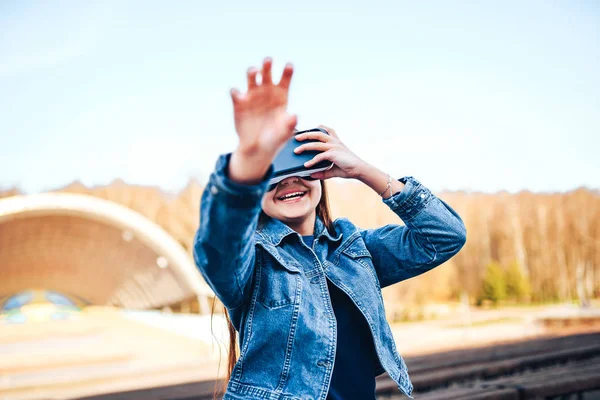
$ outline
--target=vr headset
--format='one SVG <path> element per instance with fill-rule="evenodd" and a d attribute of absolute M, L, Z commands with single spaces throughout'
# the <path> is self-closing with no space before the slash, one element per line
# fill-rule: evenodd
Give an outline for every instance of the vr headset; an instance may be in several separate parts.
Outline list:
<path fill-rule="evenodd" d="M 320 162 L 308 168 L 304 167 L 304 163 L 310 160 L 320 153 L 319 151 L 305 151 L 299 154 L 294 153 L 294 149 L 304 143 L 319 142 L 319 140 L 313 139 L 298 141 L 296 135 L 307 132 L 320 132 L 328 134 L 327 130 L 320 128 L 315 128 L 307 130 L 297 131 L 288 141 L 283 148 L 277 155 L 273 162 L 274 173 L 269 181 L 268 191 L 272 190 L 283 180 L 289 177 L 294 176 L 300 177 L 307 180 L 314 180 L 309 175 L 313 173 L 328 170 L 333 166 L 333 162 L 326 160 Z"/>

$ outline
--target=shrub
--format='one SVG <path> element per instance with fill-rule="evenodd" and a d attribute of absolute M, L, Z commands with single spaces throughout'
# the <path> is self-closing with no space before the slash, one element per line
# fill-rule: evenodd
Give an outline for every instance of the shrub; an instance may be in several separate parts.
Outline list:
<path fill-rule="evenodd" d="M 521 302 L 528 301 L 531 293 L 531 289 L 530 282 L 520 266 L 517 262 L 513 262 L 507 269 L 505 274 L 506 290 L 506 296 L 514 301 Z"/>
<path fill-rule="evenodd" d="M 493 261 L 487 266 L 482 283 L 482 286 L 477 301 L 477 305 L 482 305 L 486 300 L 496 305 L 500 301 L 506 298 L 506 283 L 504 270 L 498 262 Z"/>

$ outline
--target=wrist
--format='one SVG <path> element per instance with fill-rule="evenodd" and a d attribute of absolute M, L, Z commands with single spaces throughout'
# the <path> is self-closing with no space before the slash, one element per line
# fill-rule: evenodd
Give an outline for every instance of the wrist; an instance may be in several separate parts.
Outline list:
<path fill-rule="evenodd" d="M 362 168 L 360 173 L 356 178 L 371 188 L 379 195 L 386 199 L 403 190 L 405 184 L 393 178 L 390 179 L 390 175 L 369 164 L 367 164 Z"/>
<path fill-rule="evenodd" d="M 368 186 L 372 189 L 379 194 L 383 191 L 387 184 L 388 175 L 374 166 L 365 162 L 358 171 L 356 178 L 357 179 Z"/>
<path fill-rule="evenodd" d="M 229 179 L 237 183 L 248 185 L 254 185 L 259 183 L 263 180 L 271 165 L 273 157 L 266 157 L 255 152 L 254 153 L 248 152 L 239 148 L 232 153 L 228 166 L 227 174 Z"/>
<path fill-rule="evenodd" d="M 379 171 L 378 169 L 367 162 L 363 162 L 358 168 L 356 168 L 355 172 L 352 177 L 352 178 L 356 179 L 365 184 L 369 185 L 369 182 L 373 180 L 374 176 L 377 176 Z"/>

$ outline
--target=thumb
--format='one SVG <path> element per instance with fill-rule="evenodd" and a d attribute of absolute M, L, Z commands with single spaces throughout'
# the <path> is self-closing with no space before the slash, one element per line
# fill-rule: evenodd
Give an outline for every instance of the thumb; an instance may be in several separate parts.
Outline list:
<path fill-rule="evenodd" d="M 293 114 L 286 116 L 285 125 L 285 127 L 287 131 L 291 132 L 296 127 L 297 123 L 297 115 Z"/>
<path fill-rule="evenodd" d="M 330 169 L 325 171 L 321 171 L 313 173 L 310 176 L 315 179 L 323 179 L 323 180 L 338 176 L 336 169 L 336 166 L 334 166 Z"/>

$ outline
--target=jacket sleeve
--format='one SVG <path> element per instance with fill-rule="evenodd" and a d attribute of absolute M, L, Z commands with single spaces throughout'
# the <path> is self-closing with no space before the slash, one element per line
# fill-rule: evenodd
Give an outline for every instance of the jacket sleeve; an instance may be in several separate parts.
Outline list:
<path fill-rule="evenodd" d="M 227 308 L 232 309 L 236 308 L 244 302 L 249 291 L 255 264 L 255 250 L 254 235 L 261 209 L 261 199 L 266 190 L 269 178 L 272 173 L 272 166 L 262 181 L 256 185 L 243 185 L 230 180 L 227 175 L 230 154 L 219 156 L 215 170 L 211 175 L 202 195 L 200 207 L 200 224 L 194 239 L 193 253 L 195 262 L 204 278 L 216 295 Z"/>
<path fill-rule="evenodd" d="M 462 219 L 450 206 L 440 199 L 413 177 L 406 177 L 405 189 L 382 201 L 404 221 L 405 225 L 390 224 L 380 228 L 361 230 L 361 234 L 370 253 L 380 282 L 381 288 L 421 274 L 443 263 L 459 252 L 466 241 L 466 230 Z"/>

